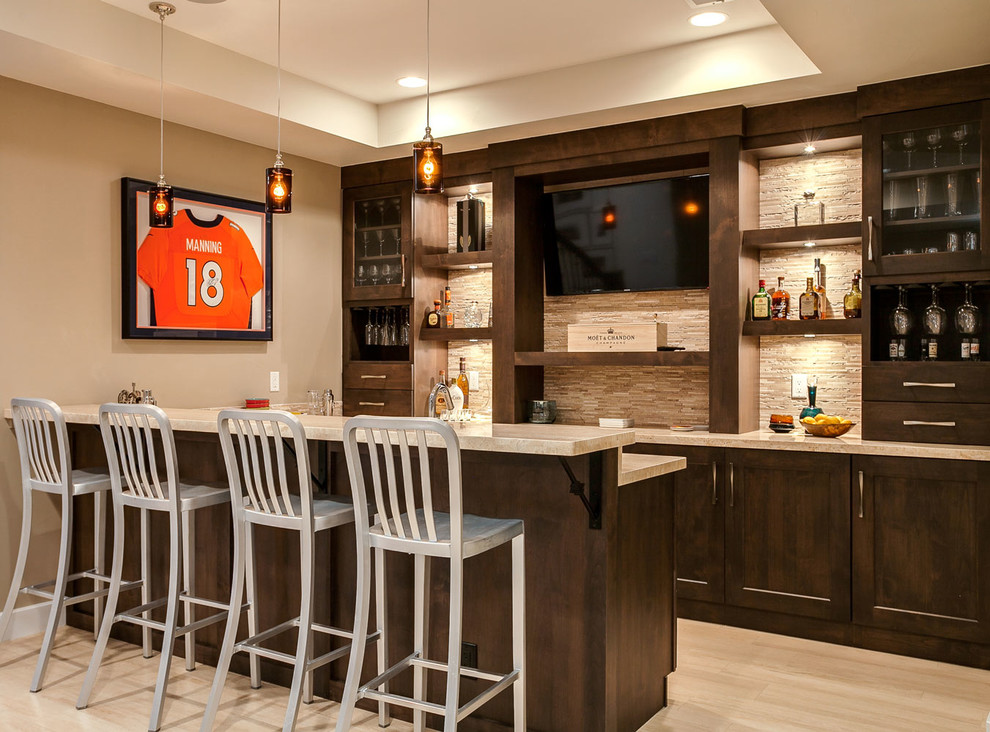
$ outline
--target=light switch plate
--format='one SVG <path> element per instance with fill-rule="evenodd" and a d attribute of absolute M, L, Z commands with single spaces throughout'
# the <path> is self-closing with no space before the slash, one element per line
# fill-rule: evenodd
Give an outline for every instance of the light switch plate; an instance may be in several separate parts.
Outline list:
<path fill-rule="evenodd" d="M 475 371 L 467 371 L 468 384 L 469 390 L 478 390 L 480 382 L 479 377 L 479 372 Z"/>
<path fill-rule="evenodd" d="M 270 392 L 276 392 L 280 391 L 280 372 L 276 371 L 270 371 Z"/>
<path fill-rule="evenodd" d="M 791 398 L 799 399 L 803 399 L 807 398 L 808 378 L 806 374 L 791 374 Z"/>

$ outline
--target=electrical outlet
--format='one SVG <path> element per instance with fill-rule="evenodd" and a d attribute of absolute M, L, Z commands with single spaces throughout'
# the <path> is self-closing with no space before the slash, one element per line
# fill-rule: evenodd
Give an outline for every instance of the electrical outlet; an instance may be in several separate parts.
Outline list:
<path fill-rule="evenodd" d="M 479 376 L 479 372 L 475 371 L 467 371 L 468 384 L 468 388 L 473 391 L 479 389 L 480 381 Z"/>
<path fill-rule="evenodd" d="M 462 667 L 478 669 L 478 648 L 477 644 L 466 642 L 462 642 L 461 653 L 461 663 Z"/>
<path fill-rule="evenodd" d="M 799 399 L 803 399 L 807 398 L 808 378 L 806 374 L 791 374 L 791 398 Z"/>
<path fill-rule="evenodd" d="M 270 392 L 276 392 L 280 391 L 280 372 L 276 371 L 270 371 Z"/>

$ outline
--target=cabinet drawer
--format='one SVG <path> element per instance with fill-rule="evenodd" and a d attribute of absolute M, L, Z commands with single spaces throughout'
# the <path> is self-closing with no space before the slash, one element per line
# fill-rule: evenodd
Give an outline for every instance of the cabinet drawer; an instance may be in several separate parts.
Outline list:
<path fill-rule="evenodd" d="M 863 401 L 863 438 L 873 440 L 885 440 L 926 443 L 964 444 L 990 445 L 990 424 L 987 419 L 987 407 L 979 404 L 897 402 Z"/>
<path fill-rule="evenodd" d="M 863 366 L 863 399 L 875 401 L 916 402 L 963 402 L 990 403 L 990 363 L 916 363 L 878 364 Z"/>
<path fill-rule="evenodd" d="M 387 416 L 412 416 L 413 391 L 409 390 L 381 389 L 350 389 L 344 388 L 344 416 L 364 415 Z"/>
<path fill-rule="evenodd" d="M 345 365 L 343 373 L 343 389 L 406 390 L 412 390 L 412 364 L 404 364 L 364 362 L 353 362 Z"/>

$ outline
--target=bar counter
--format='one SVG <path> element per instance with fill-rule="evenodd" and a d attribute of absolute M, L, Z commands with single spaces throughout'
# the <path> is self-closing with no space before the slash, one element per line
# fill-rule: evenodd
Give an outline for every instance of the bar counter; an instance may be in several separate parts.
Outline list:
<path fill-rule="evenodd" d="M 526 615 L 528 728 L 541 731 L 633 732 L 666 705 L 667 677 L 676 662 L 672 473 L 685 468 L 685 458 L 621 454 L 622 447 L 635 443 L 636 431 L 565 425 L 509 425 L 468 423 L 456 427 L 462 450 L 464 512 L 485 516 L 523 519 L 526 533 Z M 465 567 L 463 642 L 476 644 L 480 668 L 496 670 L 511 668 L 509 546 L 470 559 Z M 324 578 L 314 607 L 318 620 L 347 628 L 353 623 L 355 545 L 352 527 L 341 527 L 318 547 L 317 565 Z M 181 479 L 226 482 L 214 409 L 165 408 L 176 434 Z M 278 622 L 298 613 L 298 549 L 276 529 L 258 534 L 257 545 L 267 548 L 257 570 L 262 593 L 261 624 Z M 227 600 L 232 546 L 229 508 L 219 507 L 197 521 L 197 591 L 204 596 Z M 344 418 L 300 415 L 310 444 L 311 466 L 318 491 L 349 495 L 350 487 L 342 449 Z M 402 657 L 412 649 L 412 560 L 404 555 L 390 555 L 387 572 L 390 659 Z M 98 404 L 62 407 L 71 431 L 75 467 L 106 462 L 97 425 Z M 446 658 L 447 566 L 433 561 L 430 657 Z M 464 731 L 511 729 L 511 694 L 501 694 L 459 725 Z M 339 699 L 347 666 L 342 660 L 316 672 L 315 689 L 318 695 Z M 88 559 L 91 538 L 85 503 L 77 513 L 74 553 L 82 564 Z M 220 630 L 207 629 L 197 635 L 197 658 L 215 665 Z M 164 579 L 167 536 L 162 526 L 152 525 L 156 583 Z M 287 668 L 263 663 L 263 678 L 288 685 Z M 81 605 L 67 616 L 69 624 L 91 628 L 89 609 Z M 443 674 L 428 675 L 430 699 L 443 699 Z M 462 700 L 477 694 L 476 681 L 462 681 Z M 370 649 L 364 667 L 368 679 L 377 665 Z M 138 633 L 124 626 L 119 637 L 137 643 Z M 411 677 L 394 682 L 400 693 L 411 691 Z M 246 657 L 235 657 L 234 671 L 246 673 Z M 125 577 L 137 575 L 137 559 L 125 567 Z M 137 532 L 137 516 L 129 516 L 126 531 Z M 295 647 L 290 633 L 283 648 Z"/>

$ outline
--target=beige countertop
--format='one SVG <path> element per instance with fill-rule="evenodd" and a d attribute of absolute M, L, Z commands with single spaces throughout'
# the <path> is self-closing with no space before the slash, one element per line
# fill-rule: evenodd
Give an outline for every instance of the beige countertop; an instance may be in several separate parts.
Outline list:
<path fill-rule="evenodd" d="M 788 450 L 792 451 L 906 457 L 990 461 L 990 446 L 940 445 L 929 443 L 890 442 L 865 440 L 858 436 L 850 435 L 833 438 L 824 438 L 808 435 L 797 424 L 795 430 L 787 434 L 776 434 L 767 429 L 739 434 L 712 433 L 698 430 L 686 432 L 657 428 L 635 428 L 636 443 L 647 444 L 689 446 Z"/>

